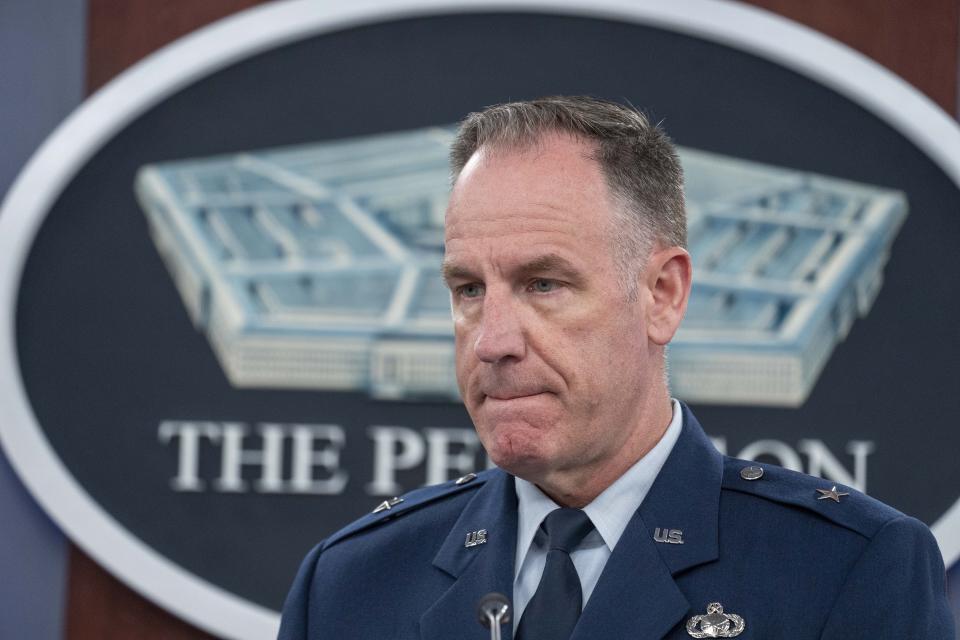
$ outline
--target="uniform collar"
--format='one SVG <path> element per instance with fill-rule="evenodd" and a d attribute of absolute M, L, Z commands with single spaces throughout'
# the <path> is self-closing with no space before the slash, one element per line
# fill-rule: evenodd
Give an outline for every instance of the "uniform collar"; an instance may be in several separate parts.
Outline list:
<path fill-rule="evenodd" d="M 723 456 L 719 453 L 687 406 L 681 403 L 683 418 L 683 430 L 645 499 L 636 513 L 646 529 L 645 535 L 653 539 L 657 529 L 682 531 L 683 545 L 656 543 L 665 563 L 673 574 L 693 566 L 716 559 L 719 553 L 718 533 L 719 507 L 723 470 Z"/>
<path fill-rule="evenodd" d="M 672 418 L 664 434 L 655 446 L 590 503 L 584 509 L 594 525 L 603 543 L 612 551 L 620 539 L 630 520 L 646 496 L 673 448 L 682 430 L 683 412 L 680 403 L 672 399 Z M 545 516 L 559 506 L 531 482 L 518 478 L 515 482 L 518 505 L 518 528 L 515 573 L 519 571 Z"/>
<path fill-rule="evenodd" d="M 662 638 L 692 610 L 674 578 L 679 572 L 718 558 L 718 522 L 723 460 L 687 407 L 681 403 L 683 428 L 640 508 L 634 512 L 582 614 L 571 640 L 591 640 L 598 637 Z M 517 497 L 513 479 L 498 469 L 481 475 L 485 480 L 463 511 L 434 558 L 434 565 L 453 582 L 421 617 L 421 637 L 425 640 L 449 636 L 452 630 L 462 630 L 467 637 L 486 637 L 487 632 L 471 620 L 479 598 L 492 591 L 499 591 L 512 600 L 517 527 Z M 655 528 L 681 529 L 683 545 L 655 541 Z M 466 548 L 465 535 L 482 529 L 487 530 L 487 543 Z M 512 639 L 512 624 L 503 628 L 504 640 Z"/>
<path fill-rule="evenodd" d="M 682 431 L 639 509 L 634 513 L 617 546 L 608 560 L 603 573 L 583 612 L 571 640 L 586 640 L 599 637 L 663 638 L 692 608 L 673 577 L 682 571 L 715 560 L 719 553 L 718 537 L 719 503 L 724 461 L 688 408 L 681 403 L 683 422 Z M 657 536 L 657 528 L 678 531 L 683 544 L 660 541 Z"/>
<path fill-rule="evenodd" d="M 424 612 L 420 619 L 421 639 L 426 640 L 448 637 L 461 631 L 465 637 L 479 637 L 480 626 L 474 622 L 477 603 L 485 595 L 492 592 L 503 593 L 512 601 L 513 570 L 512 566 L 516 537 L 517 503 L 512 477 L 497 469 L 481 474 L 485 481 L 465 507 L 435 556 L 432 565 L 453 579 L 450 588 Z M 468 545 L 470 535 L 484 531 L 484 544 Z M 512 625 L 505 625 L 504 640 L 512 639 Z"/>

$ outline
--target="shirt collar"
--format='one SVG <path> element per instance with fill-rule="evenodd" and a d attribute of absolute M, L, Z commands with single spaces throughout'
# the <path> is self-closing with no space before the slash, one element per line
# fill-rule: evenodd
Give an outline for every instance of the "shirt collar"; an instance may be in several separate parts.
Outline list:
<path fill-rule="evenodd" d="M 613 550 L 633 515 L 643 501 L 678 439 L 682 426 L 682 413 L 678 400 L 672 399 L 672 419 L 660 441 L 651 450 L 584 508 L 609 550 Z M 518 532 L 515 571 L 520 568 L 544 517 L 559 506 L 534 484 L 516 477 L 515 488 L 518 499 Z"/>

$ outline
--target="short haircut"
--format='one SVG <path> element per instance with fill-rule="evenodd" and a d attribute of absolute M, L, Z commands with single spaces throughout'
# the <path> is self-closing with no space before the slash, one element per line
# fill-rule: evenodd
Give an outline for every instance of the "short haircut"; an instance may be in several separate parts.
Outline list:
<path fill-rule="evenodd" d="M 452 181 L 456 181 L 464 166 L 480 147 L 495 149 L 534 147 L 546 133 L 565 133 L 596 146 L 591 156 L 599 164 L 615 203 L 613 239 L 617 262 L 626 276 L 631 276 L 655 244 L 686 247 L 686 221 L 683 188 L 683 173 L 676 150 L 666 133 L 637 110 L 614 102 L 587 96 L 551 96 L 528 101 L 499 104 L 468 115 L 461 124 L 451 149 Z"/>

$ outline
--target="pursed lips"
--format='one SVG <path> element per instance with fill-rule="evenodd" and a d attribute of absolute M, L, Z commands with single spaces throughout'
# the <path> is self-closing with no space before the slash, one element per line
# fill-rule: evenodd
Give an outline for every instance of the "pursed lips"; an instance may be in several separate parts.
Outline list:
<path fill-rule="evenodd" d="M 484 398 L 502 401 L 514 400 L 533 397 L 547 393 L 549 391 L 541 390 L 532 390 L 530 391 L 503 391 L 489 392 L 484 394 Z"/>

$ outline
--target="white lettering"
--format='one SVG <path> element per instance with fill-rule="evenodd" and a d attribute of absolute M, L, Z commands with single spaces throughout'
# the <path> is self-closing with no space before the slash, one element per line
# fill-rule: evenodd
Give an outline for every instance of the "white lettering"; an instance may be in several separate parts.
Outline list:
<path fill-rule="evenodd" d="M 199 437 L 205 437 L 215 442 L 219 441 L 220 431 L 216 423 L 208 422 L 176 421 L 165 421 L 160 424 L 158 431 L 158 439 L 165 444 L 169 443 L 173 438 L 177 438 L 179 443 L 177 475 L 171 480 L 171 486 L 176 491 L 201 491 L 205 488 L 205 484 L 199 477 Z"/>
<path fill-rule="evenodd" d="M 798 449 L 808 456 L 808 474 L 816 476 L 826 478 L 857 489 L 866 493 L 867 473 L 866 460 L 867 456 L 874 451 L 875 447 L 873 441 L 850 441 L 845 449 L 854 456 L 854 471 L 852 475 L 829 450 L 823 441 L 814 439 L 803 439 L 798 444 Z"/>
<path fill-rule="evenodd" d="M 367 431 L 374 443 L 373 460 L 373 478 L 366 488 L 371 495 L 394 495 L 402 493 L 402 488 L 396 480 L 396 471 L 414 468 L 423 462 L 425 455 L 425 446 L 423 437 L 416 431 L 405 427 L 389 426 L 372 426 Z"/>
<path fill-rule="evenodd" d="M 222 424 L 221 475 L 213 482 L 216 489 L 223 492 L 241 492 L 247 490 L 247 483 L 242 480 L 241 469 L 243 465 L 251 466 L 255 465 L 261 467 L 261 476 L 255 484 L 256 491 L 267 493 L 278 493 L 283 491 L 282 471 L 283 461 L 283 440 L 285 435 L 283 426 L 276 424 L 262 424 L 257 427 L 263 441 L 262 450 L 243 448 L 243 441 L 248 432 L 247 425 L 240 423 L 227 422 Z"/>
<path fill-rule="evenodd" d="M 854 440 L 849 442 L 846 447 L 846 451 L 854 457 L 854 474 L 855 482 L 854 486 L 865 493 L 867 492 L 867 457 L 876 450 L 875 442 Z"/>
<path fill-rule="evenodd" d="M 168 420 L 159 423 L 158 440 L 165 444 L 177 441 L 177 469 L 169 483 L 174 491 L 199 492 L 207 489 L 207 480 L 201 476 L 201 461 L 206 450 L 219 448 L 219 475 L 213 479 L 212 490 L 235 493 L 252 490 L 262 493 L 282 493 L 330 495 L 343 493 L 351 475 L 341 467 L 341 458 L 346 445 L 345 429 L 339 425 L 266 423 L 257 424 L 253 436 L 248 425 L 238 422 L 186 421 Z M 484 466 L 495 466 L 488 456 L 477 464 L 482 448 L 476 433 L 472 429 L 431 427 L 419 430 L 405 426 L 369 426 L 367 433 L 373 444 L 372 479 L 364 488 L 371 495 L 398 495 L 411 487 L 401 485 L 397 477 L 400 471 L 416 471 L 427 485 L 445 482 L 453 476 L 464 475 Z M 782 467 L 820 477 L 866 492 L 868 458 L 876 449 L 875 441 L 855 440 L 848 441 L 844 450 L 852 457 L 852 471 L 820 439 L 801 439 L 795 448 L 777 439 L 762 439 L 746 444 L 736 457 L 751 460 L 770 458 Z M 721 454 L 728 451 L 728 442 L 725 436 L 715 436 L 710 439 Z M 258 474 L 252 482 L 244 481 L 244 467 L 258 467 L 258 473 L 248 470 L 247 476 Z"/>
<path fill-rule="evenodd" d="M 345 444 L 345 435 L 342 427 L 335 425 L 314 425 L 306 424 L 293 426 L 293 456 L 292 475 L 290 485 L 293 491 L 297 493 L 326 494 L 337 494 L 343 492 L 348 480 L 348 473 L 340 468 L 340 454 Z M 329 476 L 324 479 L 314 479 L 314 469 L 319 469 Z M 319 440 L 328 444 L 319 449 L 314 449 L 314 443 Z"/>
<path fill-rule="evenodd" d="M 710 439 L 717 450 L 723 455 L 727 455 L 727 441 L 725 437 L 719 436 L 715 437 L 711 436 Z"/>
<path fill-rule="evenodd" d="M 781 441 L 772 439 L 764 439 L 750 443 L 735 457 L 750 460 L 755 460 L 759 457 L 764 456 L 769 456 L 777 459 L 779 465 L 785 468 L 799 472 L 803 472 L 802 462 L 798 454 L 787 444 Z"/>
<path fill-rule="evenodd" d="M 476 454 L 480 443 L 475 431 L 471 429 L 459 429 L 427 428 L 425 432 L 428 450 L 426 480 L 427 485 L 443 483 L 450 479 L 449 471 L 454 470 L 457 476 L 461 476 L 476 470 Z M 451 453 L 451 447 L 454 443 L 460 446 L 460 451 L 456 453 Z"/>

